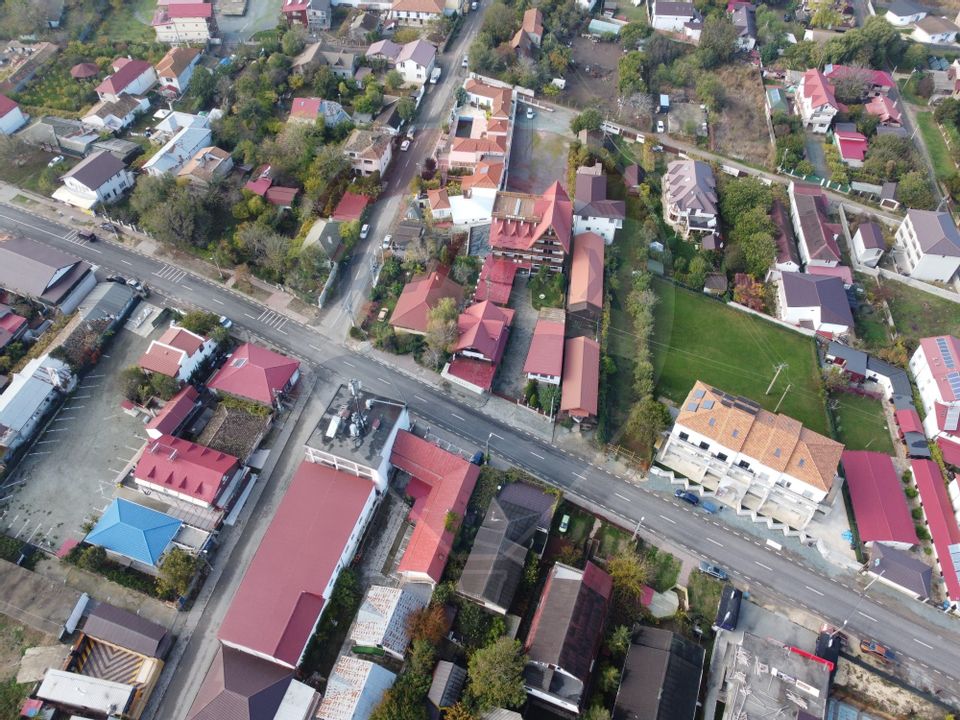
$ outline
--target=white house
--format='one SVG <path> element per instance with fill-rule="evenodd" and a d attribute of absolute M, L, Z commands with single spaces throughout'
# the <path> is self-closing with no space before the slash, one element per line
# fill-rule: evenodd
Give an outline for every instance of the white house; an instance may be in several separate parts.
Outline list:
<path fill-rule="evenodd" d="M 175 47 L 170 49 L 155 67 L 161 92 L 165 92 L 179 96 L 187 89 L 196 67 L 201 58 L 201 52 L 198 48 L 182 47 Z"/>
<path fill-rule="evenodd" d="M 383 176 L 392 158 L 392 142 L 389 134 L 370 130 L 354 129 L 344 146 L 343 152 L 350 159 L 352 168 L 355 173 L 366 176 L 379 172 Z"/>
<path fill-rule="evenodd" d="M 212 4 L 204 2 L 178 2 L 159 7 L 156 12 L 152 22 L 158 42 L 177 44 L 206 43 L 212 38 L 212 21 L 213 17 Z"/>
<path fill-rule="evenodd" d="M 838 277 L 800 273 L 782 272 L 778 286 L 778 307 L 781 319 L 788 323 L 833 336 L 844 335 L 852 330 L 854 322 L 842 279 Z"/>
<path fill-rule="evenodd" d="M 703 162 L 692 160 L 678 160 L 670 162 L 663 180 L 663 205 L 665 221 L 686 237 L 692 232 L 700 232 L 713 233 L 717 227 L 718 213 L 716 182 L 711 166 Z"/>
<path fill-rule="evenodd" d="M 577 7 L 583 11 L 588 13 L 591 12 L 596 4 L 597 0 L 577 0 Z"/>
<path fill-rule="evenodd" d="M 25 443 L 30 440 L 42 421 L 60 397 L 74 389 L 75 379 L 67 364 L 46 354 L 32 360 L 19 372 L 14 374 L 9 384 L 0 396 L 0 458 L 6 460 Z"/>
<path fill-rule="evenodd" d="M 433 20 L 441 19 L 446 14 L 446 8 L 444 0 L 393 0 L 389 16 L 392 19 L 403 25 L 413 25 L 422 26 Z"/>
<path fill-rule="evenodd" d="M 117 132 L 133 123 L 137 116 L 149 109 L 149 101 L 146 97 L 123 94 L 116 101 L 108 100 L 101 101 L 92 107 L 82 119 L 85 124 L 113 132 Z"/>
<path fill-rule="evenodd" d="M 106 78 L 97 86 L 96 91 L 100 100 L 116 101 L 123 94 L 142 96 L 157 82 L 157 76 L 154 68 L 149 62 L 122 57 L 116 59 L 112 64 L 113 73 Z"/>
<path fill-rule="evenodd" d="M 811 69 L 806 71 L 802 77 L 795 96 L 796 105 L 804 125 L 816 133 L 826 133 L 829 129 L 836 114 L 846 108 L 836 100 L 834 89 L 829 80 L 818 69 Z"/>
<path fill-rule="evenodd" d="M 960 235 L 950 213 L 909 209 L 896 234 L 896 244 L 902 249 L 901 256 L 907 274 L 917 279 L 934 282 L 950 282 L 960 269 Z"/>
<path fill-rule="evenodd" d="M 625 217 L 625 201 L 607 199 L 607 179 L 603 171 L 602 164 L 598 162 L 594 165 L 581 167 L 577 169 L 575 185 L 574 213 L 573 218 L 575 234 L 592 232 L 602 237 L 606 245 L 612 244 L 616 231 L 622 228 Z"/>
<path fill-rule="evenodd" d="M 700 14 L 692 2 L 678 2 L 666 0 L 653 0 L 650 6 L 651 26 L 656 30 L 661 30 L 671 32 L 683 32 L 686 24 L 695 22 L 701 18 Z"/>
<path fill-rule="evenodd" d="M 427 82 L 435 65 L 436 47 L 421 39 L 417 39 L 402 46 L 396 60 L 396 69 L 403 77 L 406 83 L 423 85 Z"/>
<path fill-rule="evenodd" d="M 887 7 L 884 17 L 890 24 L 896 27 L 906 27 L 918 22 L 927 16 L 927 12 L 923 9 L 909 0 L 895 0 L 891 5 Z"/>
<path fill-rule="evenodd" d="M 434 220 L 446 220 L 452 218 L 452 212 L 450 199 L 445 188 L 427 190 L 427 202 Z"/>
<path fill-rule="evenodd" d="M 167 174 L 176 174 L 201 148 L 211 145 L 212 133 L 208 127 L 187 126 L 182 128 L 153 156 L 143 165 L 143 170 L 150 175 L 157 177 Z"/>
<path fill-rule="evenodd" d="M 946 435 L 960 443 L 960 367 L 960 339 L 952 335 L 922 338 L 908 365 L 914 377 L 925 413 L 923 424 L 925 433 L 930 440 Z"/>
<path fill-rule="evenodd" d="M 213 354 L 218 344 L 211 338 L 205 338 L 184 328 L 171 324 L 170 328 L 157 340 L 152 341 L 148 349 L 137 362 L 142 369 L 175 378 L 182 382 L 187 382 L 200 365 Z"/>
<path fill-rule="evenodd" d="M 953 43 L 960 28 L 952 21 L 944 17 L 927 15 L 916 23 L 915 28 L 910 37 L 918 42 L 928 44 L 949 44 Z"/>
<path fill-rule="evenodd" d="M 4 95 L 0 93 L 0 134 L 7 135 L 12 134 L 18 130 L 26 123 L 27 119 L 16 102 Z"/>
<path fill-rule="evenodd" d="M 133 187 L 134 177 L 123 162 L 109 152 L 101 150 L 93 153 L 79 163 L 61 178 L 63 185 L 53 193 L 53 198 L 88 211 L 99 205 L 111 203 L 119 199 L 125 191 Z"/>
<path fill-rule="evenodd" d="M 858 262 L 869 267 L 875 268 L 886 248 L 886 244 L 880 227 L 875 222 L 864 222 L 858 228 L 852 239 L 854 253 Z"/>

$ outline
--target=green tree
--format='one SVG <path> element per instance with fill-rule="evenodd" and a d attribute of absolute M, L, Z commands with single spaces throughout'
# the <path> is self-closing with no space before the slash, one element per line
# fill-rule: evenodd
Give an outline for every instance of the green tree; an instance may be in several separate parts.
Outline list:
<path fill-rule="evenodd" d="M 216 91 L 216 80 L 213 73 L 202 65 L 197 67 L 191 76 L 187 90 L 187 97 L 193 100 L 193 107 L 198 110 L 206 108 L 214 99 Z"/>
<path fill-rule="evenodd" d="M 727 15 L 710 15 L 704 23 L 699 44 L 696 53 L 703 68 L 708 69 L 715 68 L 732 60 L 736 51 L 736 41 L 739 34 Z"/>
<path fill-rule="evenodd" d="M 698 254 L 691 261 L 687 271 L 686 284 L 690 287 L 699 290 L 703 288 L 709 268 L 707 261 L 703 256 Z"/>
<path fill-rule="evenodd" d="M 647 88 L 644 78 L 645 61 L 643 53 L 634 51 L 625 54 L 618 60 L 618 90 L 621 95 L 626 96 L 645 92 Z"/>
<path fill-rule="evenodd" d="M 306 42 L 306 31 L 304 27 L 300 25 L 291 25 L 283 35 L 281 42 L 281 48 L 283 53 L 288 56 L 293 57 L 299 55 L 304 49 Z"/>
<path fill-rule="evenodd" d="M 574 134 L 578 133 L 582 130 L 595 131 L 599 130 L 603 120 L 603 118 L 599 110 L 595 108 L 588 108 L 571 120 L 571 129 Z"/>
<path fill-rule="evenodd" d="M 459 702 L 454 705 L 443 710 L 443 720 L 476 720 L 475 717 L 464 703 Z"/>
<path fill-rule="evenodd" d="M 427 360 L 434 368 L 438 367 L 458 337 L 458 328 L 457 321 L 459 314 L 456 303 L 453 298 L 446 297 L 440 300 L 428 313 L 428 320 L 425 341 L 427 345 Z"/>
<path fill-rule="evenodd" d="M 811 15 L 810 22 L 811 26 L 817 28 L 831 29 L 841 24 L 843 20 L 841 13 L 833 7 L 831 0 L 818 0 L 812 4 L 813 11 Z"/>
<path fill-rule="evenodd" d="M 183 315 L 178 323 L 180 327 L 202 336 L 207 337 L 211 334 L 214 329 L 219 326 L 219 316 L 211 312 L 200 310 L 192 310 Z"/>
<path fill-rule="evenodd" d="M 639 599 L 642 595 L 649 579 L 650 573 L 650 568 L 645 558 L 632 549 L 622 551 L 608 559 L 607 570 L 613 582 L 614 592 L 622 596 Z"/>
<path fill-rule="evenodd" d="M 635 48 L 638 42 L 651 34 L 651 28 L 644 23 L 638 22 L 632 22 L 622 28 L 619 35 L 624 48 Z"/>
<path fill-rule="evenodd" d="M 743 251 L 746 262 L 748 273 L 757 279 L 761 279 L 765 276 L 776 256 L 776 244 L 771 234 L 759 232 L 748 235 L 739 242 Z"/>
<path fill-rule="evenodd" d="M 641 447 L 652 449 L 661 432 L 667 428 L 670 422 L 669 413 L 665 407 L 652 397 L 647 397 L 635 404 L 631 410 L 627 423 L 627 433 L 636 440 Z"/>
<path fill-rule="evenodd" d="M 134 365 L 126 368 L 120 373 L 120 381 L 121 391 L 124 397 L 132 402 L 141 402 L 141 387 L 146 384 L 147 380 L 146 376 L 139 366 Z"/>
<path fill-rule="evenodd" d="M 763 214 L 768 213 L 772 205 L 772 193 L 771 189 L 754 176 L 745 176 L 731 179 L 721 184 L 720 201 L 720 207 L 723 218 L 729 226 L 735 226 L 738 218 L 748 211 L 761 207 Z"/>
<path fill-rule="evenodd" d="M 384 79 L 384 87 L 391 92 L 398 90 L 404 86 L 404 80 L 402 74 L 395 69 L 391 69 L 386 75 Z"/>
<path fill-rule="evenodd" d="M 613 656 L 618 658 L 622 658 L 627 654 L 631 640 L 630 628 L 624 625 L 619 625 L 612 630 L 608 641 L 608 647 Z"/>
<path fill-rule="evenodd" d="M 77 565 L 81 568 L 93 572 L 98 572 L 108 560 L 104 547 L 91 545 L 80 551 L 77 558 Z"/>
<path fill-rule="evenodd" d="M 487 9 L 485 13 L 481 33 L 488 36 L 491 40 L 490 45 L 494 47 L 509 40 L 516 32 L 518 28 L 518 20 L 516 11 L 499 0 L 495 0 Z"/>
<path fill-rule="evenodd" d="M 908 69 L 925 68 L 927 65 L 929 54 L 926 47 L 919 43 L 911 43 L 904 52 L 902 62 L 902 67 L 904 70 Z"/>
<path fill-rule="evenodd" d="M 598 680 L 598 684 L 601 691 L 608 695 L 614 693 L 619 686 L 620 680 L 620 673 L 617 668 L 611 665 L 606 665 L 600 671 Z"/>
<path fill-rule="evenodd" d="M 722 82 L 715 75 L 709 74 L 704 74 L 697 80 L 696 91 L 698 99 L 709 108 L 712 112 L 719 112 L 724 106 L 726 102 L 726 96 L 725 89 Z"/>
<path fill-rule="evenodd" d="M 157 589 L 159 594 L 163 596 L 174 594 L 178 597 L 184 597 L 189 591 L 194 576 L 197 570 L 198 564 L 197 558 L 178 547 L 174 547 L 163 556 L 159 568 L 159 575 L 157 579 Z"/>
<path fill-rule="evenodd" d="M 397 112 L 401 119 L 405 122 L 409 122 L 414 116 L 416 112 L 416 105 L 413 99 L 409 97 L 403 97 L 398 101 Z"/>
<path fill-rule="evenodd" d="M 897 191 L 897 197 L 906 208 L 927 209 L 932 209 L 935 204 L 934 196 L 928 182 L 926 176 L 917 171 L 913 171 L 906 174 L 900 179 Z"/>
<path fill-rule="evenodd" d="M 611 714 L 602 704 L 593 704 L 583 715 L 583 720 L 611 720 Z"/>
<path fill-rule="evenodd" d="M 522 705 L 526 697 L 522 674 L 526 661 L 520 641 L 505 637 L 501 637 L 491 644 L 474 652 L 470 657 L 468 663 L 468 697 L 471 704 L 480 714 L 496 707 L 510 708 Z"/>

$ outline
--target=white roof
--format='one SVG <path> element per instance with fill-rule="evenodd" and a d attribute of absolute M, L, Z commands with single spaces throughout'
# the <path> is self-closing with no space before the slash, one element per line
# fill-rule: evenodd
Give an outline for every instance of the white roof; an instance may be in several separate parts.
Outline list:
<path fill-rule="evenodd" d="M 198 150 L 210 144 L 212 137 L 211 129 L 204 127 L 185 127 L 180 130 L 144 165 L 144 169 L 149 168 L 162 173 L 175 172 L 196 154 Z"/>
<path fill-rule="evenodd" d="M 54 669 L 49 669 L 37 693 L 38 698 L 50 702 L 94 711 L 106 715 L 113 714 L 120 715 L 125 713 L 135 691 L 134 686 Z"/>
<path fill-rule="evenodd" d="M 319 720 L 368 720 L 374 708 L 378 705 L 386 691 L 392 686 L 396 678 L 395 674 L 371 662 L 347 656 L 340 656 L 328 680 L 325 696 L 315 716 Z"/>
<path fill-rule="evenodd" d="M 18 433 L 23 429 L 52 394 L 57 392 L 55 377 L 59 376 L 63 385 L 67 384 L 71 375 L 69 367 L 61 361 L 44 355 L 29 362 L 21 372 L 15 374 L 6 390 L 0 396 L 0 424 Z"/>
<path fill-rule="evenodd" d="M 165 115 L 161 121 L 154 128 L 160 132 L 168 132 L 172 133 L 186 127 L 209 127 L 209 117 L 177 111 L 173 111 Z"/>
<path fill-rule="evenodd" d="M 283 698 L 272 720 L 309 720 L 314 709 L 318 698 L 317 692 L 311 687 L 296 680 L 291 680 L 286 690 Z"/>
<path fill-rule="evenodd" d="M 401 654 L 405 651 L 410 639 L 407 629 L 408 620 L 413 612 L 426 606 L 430 598 L 429 588 L 422 590 L 416 585 L 411 584 L 401 588 L 374 585 L 368 589 L 357 615 L 350 638 L 359 646 L 380 646 Z"/>

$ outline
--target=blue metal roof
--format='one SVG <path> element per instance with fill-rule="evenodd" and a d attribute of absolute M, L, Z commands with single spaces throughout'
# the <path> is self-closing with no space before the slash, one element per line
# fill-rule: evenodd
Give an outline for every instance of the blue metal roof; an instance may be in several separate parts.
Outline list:
<path fill-rule="evenodd" d="M 181 521 L 165 514 L 122 499 L 116 499 L 107 509 L 91 532 L 86 536 L 85 541 L 89 543 L 154 567 L 181 527 Z"/>

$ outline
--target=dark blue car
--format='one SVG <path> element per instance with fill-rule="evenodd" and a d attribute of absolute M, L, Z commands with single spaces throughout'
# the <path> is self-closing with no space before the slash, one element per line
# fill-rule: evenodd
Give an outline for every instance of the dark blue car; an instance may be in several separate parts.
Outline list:
<path fill-rule="evenodd" d="M 699 504 L 700 501 L 698 496 L 690 491 L 678 488 L 675 492 L 675 497 L 688 503 L 695 506 Z"/>

